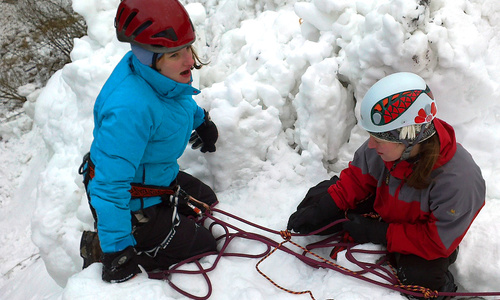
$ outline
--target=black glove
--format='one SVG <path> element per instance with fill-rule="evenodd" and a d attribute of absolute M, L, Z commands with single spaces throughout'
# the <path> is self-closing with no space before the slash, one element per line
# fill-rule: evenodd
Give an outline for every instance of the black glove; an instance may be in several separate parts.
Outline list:
<path fill-rule="evenodd" d="M 130 279 L 136 275 L 141 272 L 136 260 L 136 253 L 135 249 L 131 245 L 122 251 L 110 253 L 103 253 L 102 258 L 103 267 L 102 272 L 102 279 L 107 282 L 114 283 L 118 283 L 126 281 Z"/>
<path fill-rule="evenodd" d="M 200 151 L 204 153 L 208 151 L 209 152 L 215 152 L 216 150 L 215 144 L 218 138 L 218 132 L 217 128 L 215 124 L 211 119 L 209 115 L 208 111 L 205 110 L 205 121 L 199 126 L 195 130 L 191 135 L 189 142 L 192 143 L 192 149 L 197 149 L 201 147 Z"/>
<path fill-rule="evenodd" d="M 348 214 L 347 217 L 350 220 L 342 223 L 343 227 L 357 243 L 370 243 L 378 244 L 387 245 L 387 241 L 386 236 L 389 224 L 379 220 L 371 218 L 366 218 L 359 214 Z"/>
<path fill-rule="evenodd" d="M 335 176 L 331 178 L 332 179 L 322 181 L 315 186 L 309 189 L 306 195 L 299 205 L 298 204 L 297 210 L 304 208 L 311 205 L 316 205 L 321 197 L 325 195 L 329 195 L 327 191 L 329 187 L 337 182 L 339 178 Z"/>
<path fill-rule="evenodd" d="M 337 182 L 338 178 L 339 177 L 335 176 L 330 179 L 322 181 L 315 186 L 309 189 L 305 197 L 297 207 L 297 211 L 291 215 L 288 222 L 287 229 L 304 234 L 307 234 L 323 227 L 334 221 L 343 217 L 342 213 L 338 208 L 328 192 L 328 188 Z M 318 234 L 330 234 L 340 230 L 342 226 L 334 226 Z"/>
<path fill-rule="evenodd" d="M 343 214 L 337 206 L 331 196 L 327 192 L 317 196 L 313 199 L 308 197 L 308 205 L 304 206 L 299 205 L 297 211 L 291 215 L 288 221 L 287 229 L 303 234 L 308 234 L 327 225 L 336 220 L 342 218 Z M 322 234 L 329 234 L 338 231 L 338 227 L 332 230 L 328 229 L 320 233 Z"/>

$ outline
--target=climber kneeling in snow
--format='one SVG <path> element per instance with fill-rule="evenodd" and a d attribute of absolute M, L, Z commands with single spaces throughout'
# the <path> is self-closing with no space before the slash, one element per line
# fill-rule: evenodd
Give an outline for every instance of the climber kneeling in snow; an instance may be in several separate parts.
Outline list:
<path fill-rule="evenodd" d="M 435 117 L 437 109 L 432 93 L 422 78 L 412 73 L 401 72 L 390 75 L 375 83 L 367 92 L 361 103 L 361 125 L 371 136 L 355 153 L 353 159 L 340 175 L 311 188 L 305 198 L 289 218 L 288 229 L 305 234 L 321 228 L 334 221 L 347 217 L 348 221 L 340 224 L 355 242 L 381 244 L 386 246 L 398 275 L 403 285 L 416 285 L 442 292 L 454 292 L 457 288 L 448 267 L 456 260 L 459 245 L 471 224 L 485 203 L 485 184 L 480 170 L 469 153 L 455 140 L 454 130 L 450 125 Z"/>
<path fill-rule="evenodd" d="M 87 190 L 94 215 L 102 254 L 101 258 L 95 257 L 95 234 L 84 233 L 81 246 L 84 267 L 96 260 L 103 262 L 102 279 L 108 282 L 123 282 L 140 272 L 139 264 L 147 271 L 168 269 L 170 265 L 197 255 L 216 251 L 216 242 L 210 231 L 195 222 L 198 208 L 207 209 L 217 203 L 217 197 L 211 188 L 196 178 L 180 170 L 177 160 L 183 153 L 189 141 L 193 143 L 192 148 L 200 148 L 202 152 L 214 152 L 218 132 L 207 111 L 198 106 L 192 96 L 201 92 L 191 86 L 192 78 L 191 70 L 203 66 L 192 47 L 195 37 L 194 29 L 186 9 L 176 0 L 123 0 L 119 5 L 115 20 L 116 33 L 119 41 L 131 43 L 132 51 L 127 53 L 118 64 L 101 90 L 94 107 L 94 138 L 90 151 L 90 157 L 84 163 L 82 172 L 88 181 Z"/>

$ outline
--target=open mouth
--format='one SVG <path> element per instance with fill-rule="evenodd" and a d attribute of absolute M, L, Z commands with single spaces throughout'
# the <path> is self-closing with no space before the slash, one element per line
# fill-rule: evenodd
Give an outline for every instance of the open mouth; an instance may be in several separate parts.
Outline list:
<path fill-rule="evenodd" d="M 185 76 L 190 75 L 191 71 L 190 70 L 186 70 L 182 72 L 181 71 L 180 75 Z"/>

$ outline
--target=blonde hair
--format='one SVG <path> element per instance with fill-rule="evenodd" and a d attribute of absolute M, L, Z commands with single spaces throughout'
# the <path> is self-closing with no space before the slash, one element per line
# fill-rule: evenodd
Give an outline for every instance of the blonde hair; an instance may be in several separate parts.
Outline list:
<path fill-rule="evenodd" d="M 402 140 L 414 140 L 417 136 L 417 134 L 421 131 L 421 127 L 423 127 L 419 124 L 413 124 L 415 125 L 410 125 L 400 128 L 399 133 L 399 139 Z"/>

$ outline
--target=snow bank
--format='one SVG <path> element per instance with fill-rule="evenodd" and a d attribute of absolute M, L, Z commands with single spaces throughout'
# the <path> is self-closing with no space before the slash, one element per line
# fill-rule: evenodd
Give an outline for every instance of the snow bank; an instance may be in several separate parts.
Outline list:
<path fill-rule="evenodd" d="M 421 1 L 413 0 L 314 0 L 310 2 L 252 1 L 207 1 L 204 10 L 192 3 L 188 8 L 206 44 L 197 44 L 201 54 L 210 56 L 211 64 L 199 72 L 199 84 L 203 91 L 196 99 L 200 105 L 209 110 L 219 129 L 220 137 L 215 154 L 205 154 L 187 150 L 181 161 L 182 168 L 213 186 L 221 201 L 220 208 L 275 229 L 283 229 L 289 216 L 310 186 L 337 173 L 346 166 L 354 151 L 367 136 L 356 124 L 357 105 L 368 88 L 381 77 L 397 71 L 415 71 L 427 80 L 439 104 L 439 116 L 457 127 L 458 140 L 469 149 L 483 170 L 488 188 L 488 203 L 466 237 L 454 272 L 466 288 L 474 290 L 495 290 L 500 286 L 499 249 L 498 229 L 500 190 L 495 186 L 500 167 L 492 158 L 500 153 L 498 128 L 499 94 L 500 6 L 496 0 L 479 1 L 445 0 Z M 82 272 L 78 246 L 81 232 L 92 227 L 92 221 L 77 169 L 92 140 L 92 104 L 107 77 L 128 48 L 114 38 L 113 19 L 118 0 L 73 0 L 73 6 L 89 24 L 88 36 L 76 40 L 71 63 L 53 76 L 37 100 L 34 125 L 41 131 L 46 147 L 47 162 L 40 175 L 36 191 L 36 208 L 32 222 L 33 239 L 52 278 L 65 289 L 62 298 L 93 299 L 96 290 L 110 298 L 142 298 L 171 299 L 179 296 L 161 282 L 148 280 L 143 276 L 121 285 L 108 285 L 101 282 L 99 264 L 94 265 Z M 327 270 L 314 270 L 284 255 L 277 255 L 268 270 L 273 276 L 285 276 L 282 268 L 288 264 L 296 271 L 288 276 L 289 282 L 314 291 L 316 297 L 342 299 L 402 299 L 399 294 L 371 286 Z M 213 275 L 215 299 L 289 299 L 289 295 L 274 288 L 254 271 L 255 261 L 225 257 Z M 243 241 L 238 245 L 252 248 Z"/>

